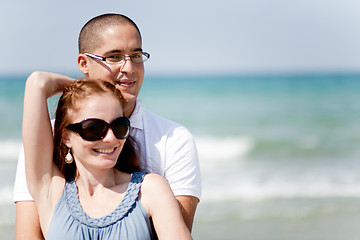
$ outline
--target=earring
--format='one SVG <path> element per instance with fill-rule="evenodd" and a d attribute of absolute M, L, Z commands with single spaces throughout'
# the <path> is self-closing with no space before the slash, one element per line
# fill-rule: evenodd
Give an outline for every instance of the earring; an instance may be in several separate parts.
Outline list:
<path fill-rule="evenodd" d="M 73 162 L 73 158 L 71 154 L 70 149 L 68 149 L 68 152 L 65 157 L 65 163 L 70 164 Z"/>

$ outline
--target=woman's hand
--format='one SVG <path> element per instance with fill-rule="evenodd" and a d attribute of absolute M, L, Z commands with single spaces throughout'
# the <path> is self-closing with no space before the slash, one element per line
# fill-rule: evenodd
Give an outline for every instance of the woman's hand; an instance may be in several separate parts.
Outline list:
<path fill-rule="evenodd" d="M 27 84 L 36 84 L 38 88 L 40 88 L 43 93 L 45 94 L 46 98 L 49 98 L 58 94 L 61 94 L 65 87 L 71 83 L 76 80 L 71 78 L 64 75 L 58 74 L 57 73 L 45 72 L 35 71 L 37 72 L 34 72 L 28 77 Z"/>

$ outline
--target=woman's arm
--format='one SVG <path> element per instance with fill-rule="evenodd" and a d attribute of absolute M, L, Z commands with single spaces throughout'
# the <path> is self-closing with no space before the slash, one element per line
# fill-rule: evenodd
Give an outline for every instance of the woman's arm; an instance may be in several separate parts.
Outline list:
<path fill-rule="evenodd" d="M 47 98 L 63 90 L 63 87 L 74 80 L 70 78 L 59 74 L 40 72 L 34 72 L 28 78 L 26 84 L 24 99 L 23 126 L 23 140 L 26 159 L 25 163 L 26 167 L 26 177 L 29 190 L 35 200 L 39 200 L 39 196 L 49 196 L 44 190 L 49 190 L 46 186 L 50 187 L 52 171 L 55 168 L 52 163 L 53 147 L 53 140 L 47 105 Z M 38 209 L 34 202 L 17 202 L 16 207 L 16 224 L 15 239 L 44 239 L 41 231 L 38 213 Z"/>
<path fill-rule="evenodd" d="M 141 201 L 144 206 L 147 210 L 154 223 L 155 230 L 159 239 L 192 239 L 189 230 L 185 224 L 184 220 L 181 213 L 179 205 L 173 194 L 173 193 L 168 184 L 164 178 L 156 174 L 147 174 L 144 178 L 141 189 Z"/>
<path fill-rule="evenodd" d="M 25 160 L 26 177 L 29 190 L 36 202 L 38 196 L 47 196 L 53 174 L 54 166 L 52 159 L 53 155 L 53 138 L 47 104 L 47 99 L 62 90 L 64 86 L 70 83 L 74 79 L 61 75 L 52 73 L 40 72 L 34 72 L 29 77 L 26 82 L 24 98 L 23 123 L 22 131 L 25 156 Z"/>

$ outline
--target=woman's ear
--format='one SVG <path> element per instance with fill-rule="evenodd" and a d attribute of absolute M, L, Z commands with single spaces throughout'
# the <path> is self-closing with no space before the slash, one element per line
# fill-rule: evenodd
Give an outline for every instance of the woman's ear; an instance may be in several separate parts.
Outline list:
<path fill-rule="evenodd" d="M 72 144 L 71 143 L 69 133 L 70 135 L 69 131 L 64 131 L 62 135 L 62 140 L 65 145 L 69 148 L 71 149 L 72 148 Z"/>
<path fill-rule="evenodd" d="M 88 58 L 83 54 L 79 54 L 77 58 L 78 66 L 79 70 L 84 74 L 87 75 L 89 73 L 88 62 Z"/>

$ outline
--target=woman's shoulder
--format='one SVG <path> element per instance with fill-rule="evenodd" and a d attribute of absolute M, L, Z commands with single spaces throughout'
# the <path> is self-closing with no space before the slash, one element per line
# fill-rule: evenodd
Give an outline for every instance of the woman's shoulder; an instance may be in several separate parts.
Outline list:
<path fill-rule="evenodd" d="M 146 173 L 144 176 L 143 184 L 154 186 L 155 185 L 168 185 L 168 184 L 164 177 L 163 177 L 156 173 Z"/>
<path fill-rule="evenodd" d="M 141 195 L 140 200 L 143 205 L 151 218 L 155 213 L 164 208 L 166 209 L 170 206 L 174 206 L 176 201 L 173 193 L 168 183 L 165 178 L 157 174 L 153 173 L 149 173 L 144 176 L 143 183 L 141 187 Z"/>
<path fill-rule="evenodd" d="M 155 197 L 163 194 L 167 194 L 169 191 L 172 192 L 167 181 L 166 182 L 165 178 L 155 173 L 147 173 L 144 177 L 143 182 L 141 188 L 142 193 L 150 196 L 154 196 Z"/>

